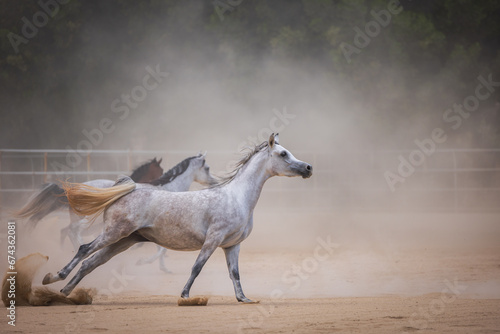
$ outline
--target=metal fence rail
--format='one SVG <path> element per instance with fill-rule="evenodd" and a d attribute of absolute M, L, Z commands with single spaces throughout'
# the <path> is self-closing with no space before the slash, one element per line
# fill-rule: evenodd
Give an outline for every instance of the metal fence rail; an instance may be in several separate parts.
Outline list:
<path fill-rule="evenodd" d="M 315 210 L 349 209 L 366 210 L 394 210 L 411 208 L 417 202 L 421 210 L 472 211 L 473 210 L 500 211 L 500 149 L 443 149 L 435 151 L 432 157 L 428 157 L 423 165 L 415 168 L 415 173 L 392 193 L 384 177 L 384 171 L 397 171 L 398 156 L 408 156 L 411 150 L 352 151 L 329 153 L 294 152 L 300 158 L 313 164 L 315 176 L 306 182 L 292 182 L 278 177 L 269 185 L 263 195 L 279 192 L 291 196 L 293 200 L 273 198 L 273 205 L 279 204 L 284 208 L 306 207 Z M 134 167 L 154 157 L 163 158 L 163 166 L 166 170 L 195 152 L 167 151 L 96 150 L 78 153 L 82 161 L 74 166 L 67 167 L 68 151 L 64 150 L 30 150 L 0 149 L 0 205 L 6 205 L 38 188 L 43 183 L 70 179 L 75 182 L 81 182 L 97 178 L 115 179 L 118 175 L 129 174 Z M 234 152 L 222 151 L 210 151 L 208 160 L 212 167 L 218 163 L 220 168 L 211 170 L 224 170 L 225 162 L 235 157 Z M 67 166 L 63 171 L 57 168 L 62 165 Z"/>

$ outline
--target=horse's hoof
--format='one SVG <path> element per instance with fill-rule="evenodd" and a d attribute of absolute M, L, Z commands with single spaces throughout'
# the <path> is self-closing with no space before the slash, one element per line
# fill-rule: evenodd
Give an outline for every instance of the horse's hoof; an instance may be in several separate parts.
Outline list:
<path fill-rule="evenodd" d="M 48 273 L 48 275 L 47 273 L 43 279 L 42 284 L 45 285 L 55 282 L 54 277 L 51 273 Z"/>
<path fill-rule="evenodd" d="M 260 303 L 260 301 L 256 301 L 246 298 L 243 299 L 237 301 L 241 302 L 239 303 L 246 304 L 256 304 Z"/>
<path fill-rule="evenodd" d="M 64 287 L 63 289 L 60 290 L 60 293 L 67 297 L 71 292 L 72 291 L 66 291 Z"/>
<path fill-rule="evenodd" d="M 160 270 L 168 274 L 172 274 L 173 272 L 166 268 L 160 268 Z"/>

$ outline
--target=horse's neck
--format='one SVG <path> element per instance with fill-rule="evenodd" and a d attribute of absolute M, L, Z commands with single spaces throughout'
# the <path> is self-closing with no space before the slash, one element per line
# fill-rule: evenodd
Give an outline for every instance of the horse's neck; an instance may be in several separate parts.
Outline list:
<path fill-rule="evenodd" d="M 188 191 L 192 182 L 194 181 L 194 173 L 192 173 L 192 168 L 188 167 L 188 169 L 181 174 L 177 176 L 174 180 L 161 186 L 160 185 L 161 189 L 169 191 L 178 192 Z"/>
<path fill-rule="evenodd" d="M 251 212 L 254 209 L 260 196 L 265 181 L 273 175 L 268 174 L 266 170 L 267 155 L 267 151 L 257 153 L 245 166 L 244 165 L 235 177 L 233 181 L 228 184 L 228 188 L 232 195 L 237 198 L 240 203 L 244 203 Z"/>

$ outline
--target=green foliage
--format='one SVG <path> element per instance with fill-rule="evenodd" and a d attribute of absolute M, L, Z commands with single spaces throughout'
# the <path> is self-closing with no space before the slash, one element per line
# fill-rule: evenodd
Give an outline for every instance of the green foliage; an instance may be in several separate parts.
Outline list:
<path fill-rule="evenodd" d="M 109 107 L 109 101 L 130 87 L 123 83 L 134 76 L 138 64 L 151 65 L 162 61 L 177 66 L 194 66 L 196 72 L 211 71 L 230 96 L 241 97 L 243 90 L 259 80 L 267 80 L 264 63 L 287 64 L 317 64 L 325 81 L 341 82 L 342 93 L 358 103 L 359 119 L 374 127 L 378 118 L 380 131 L 386 131 L 401 118 L 413 119 L 416 113 L 431 118 L 443 112 L 436 105 L 448 106 L 455 97 L 473 92 L 478 74 L 493 73 L 497 79 L 500 74 L 500 19 L 500 2 L 493 0 L 402 1 L 403 12 L 391 16 L 391 21 L 348 61 L 340 47 L 344 43 L 354 46 L 355 28 L 365 31 L 366 24 L 374 19 L 372 12 L 387 10 L 390 1 L 348 0 L 245 0 L 223 13 L 223 21 L 211 1 L 190 1 L 156 0 L 132 2 L 123 0 L 92 1 L 74 0 L 60 7 L 60 11 L 25 44 L 20 44 L 17 54 L 8 38 L 10 32 L 22 37 L 23 16 L 32 21 L 35 13 L 41 10 L 37 2 L 2 0 L 2 25 L 0 31 L 0 60 L 3 109 L 0 119 L 2 126 L 21 134 L 26 124 L 51 131 L 66 132 L 68 142 L 82 129 L 82 122 Z M 34 142 L 19 136 L 16 147 L 56 146 L 41 133 Z M 74 103 L 92 99 L 93 107 Z M 8 146 L 4 135 L 1 146 Z"/>

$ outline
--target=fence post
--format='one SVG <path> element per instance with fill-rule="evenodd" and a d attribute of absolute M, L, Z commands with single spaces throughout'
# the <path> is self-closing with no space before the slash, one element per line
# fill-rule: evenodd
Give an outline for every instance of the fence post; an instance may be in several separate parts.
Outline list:
<path fill-rule="evenodd" d="M 31 171 L 32 175 L 31 173 L 32 186 L 32 190 L 34 190 L 36 189 L 35 184 L 35 179 L 36 177 L 35 172 L 35 168 L 33 160 L 33 156 L 30 156 Z"/>
<path fill-rule="evenodd" d="M 91 180 L 90 179 L 89 175 L 90 169 L 90 152 L 87 152 L 87 158 L 86 156 L 87 166 L 87 181 Z"/>
<path fill-rule="evenodd" d="M 44 184 L 47 183 L 47 159 L 48 153 L 46 152 L 44 152 L 44 171 L 43 182 Z"/>
<path fill-rule="evenodd" d="M 454 150 L 452 151 L 453 161 L 453 165 L 454 185 L 454 211 L 457 212 L 458 210 L 458 200 L 457 173 L 457 168 L 456 151 Z"/>
<path fill-rule="evenodd" d="M 130 171 L 132 169 L 131 164 L 131 154 L 130 147 L 127 152 L 127 171 Z"/>

